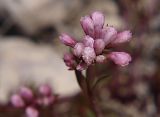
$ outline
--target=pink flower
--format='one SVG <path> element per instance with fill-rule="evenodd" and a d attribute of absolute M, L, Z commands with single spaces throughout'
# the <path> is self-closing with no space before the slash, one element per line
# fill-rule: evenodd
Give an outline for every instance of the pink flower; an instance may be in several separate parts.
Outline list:
<path fill-rule="evenodd" d="M 91 20 L 90 16 L 84 16 L 86 17 L 82 17 L 80 20 L 80 22 L 84 31 L 86 34 L 86 35 L 90 35 L 92 37 L 94 34 L 94 25 L 92 19 Z"/>
<path fill-rule="evenodd" d="M 77 43 L 76 42 L 73 38 L 68 35 L 64 33 L 63 34 L 62 33 L 60 37 L 59 37 L 62 43 L 66 45 L 66 46 L 75 47 L 73 46 Z"/>
<path fill-rule="evenodd" d="M 73 51 L 74 55 L 80 58 L 82 55 L 82 53 L 84 49 L 84 44 L 82 43 L 77 43 L 74 47 Z"/>
<path fill-rule="evenodd" d="M 20 95 L 24 98 L 29 100 L 33 98 L 33 94 L 31 90 L 31 89 L 28 88 L 28 87 L 22 86 L 24 87 L 21 87 L 20 91 Z"/>
<path fill-rule="evenodd" d="M 110 52 L 112 53 L 108 54 L 108 58 L 114 62 L 116 64 L 121 66 L 125 66 L 128 65 L 131 60 L 131 56 L 127 53 L 123 52 Z"/>
<path fill-rule="evenodd" d="M 45 84 L 43 86 L 42 84 L 39 88 L 39 93 L 44 96 L 46 96 L 51 95 L 52 91 L 51 87 L 49 85 Z"/>
<path fill-rule="evenodd" d="M 105 41 L 104 43 L 103 39 L 98 39 L 96 40 L 95 41 L 94 46 L 96 54 L 101 54 L 105 47 Z"/>
<path fill-rule="evenodd" d="M 106 27 L 106 28 L 102 30 L 102 38 L 104 39 L 105 45 L 106 45 L 113 41 L 115 38 L 117 34 L 117 32 L 115 28 L 111 27 Z"/>
<path fill-rule="evenodd" d="M 86 35 L 83 40 L 84 45 L 87 47 L 92 47 L 93 49 L 94 43 L 94 39 L 91 37 L 87 35 Z"/>
<path fill-rule="evenodd" d="M 64 54 L 64 57 L 63 58 L 66 65 L 67 67 L 68 65 L 69 69 L 74 69 L 75 65 L 75 62 L 73 54 L 69 53 Z"/>
<path fill-rule="evenodd" d="M 122 54 L 126 52 L 123 52 L 121 53 L 113 52 L 112 49 L 114 46 L 111 46 L 118 44 L 123 43 L 130 40 L 132 35 L 131 35 L 130 31 L 124 31 L 120 33 L 117 34 L 117 30 L 114 27 L 110 26 L 107 25 L 105 28 L 104 24 L 105 20 L 103 13 L 102 13 L 98 11 L 94 12 L 90 15 L 85 16 L 81 18 L 80 22 L 85 33 L 85 35 L 83 39 L 75 44 L 73 48 L 73 46 L 71 46 L 73 51 L 71 51 L 71 55 L 64 55 L 64 61 L 67 66 L 68 66 L 70 70 L 76 69 L 80 71 L 83 70 L 87 69 L 90 65 L 97 63 L 102 63 L 106 61 L 106 59 L 110 59 L 116 63 L 117 64 L 123 66 L 128 65 L 129 61 L 130 63 L 131 58 L 129 54 Z"/>
<path fill-rule="evenodd" d="M 91 15 L 92 21 L 93 19 L 93 23 L 95 27 L 96 28 L 102 28 L 104 24 L 105 17 L 104 17 L 103 13 L 96 11 L 97 12 L 93 12 Z"/>
<path fill-rule="evenodd" d="M 132 37 L 132 33 L 131 32 L 127 30 L 128 31 L 125 31 L 118 33 L 115 40 L 111 42 L 113 43 L 111 44 L 118 44 L 123 43 L 129 41 L 130 41 L 131 37 Z"/>
<path fill-rule="evenodd" d="M 20 98 L 22 97 L 17 94 L 13 94 L 15 95 L 12 95 L 11 100 L 12 105 L 16 107 L 21 107 L 25 106 L 25 104 L 22 98 Z"/>
<path fill-rule="evenodd" d="M 90 47 L 85 47 L 83 52 L 82 55 L 83 59 L 87 65 L 93 64 L 92 63 L 96 57 L 96 55 L 94 49 Z"/>
<path fill-rule="evenodd" d="M 27 107 L 25 112 L 26 112 L 27 117 L 38 117 L 39 115 L 39 114 L 38 110 L 33 107 Z"/>
<path fill-rule="evenodd" d="M 54 97 L 52 96 L 48 97 L 44 97 L 42 100 L 43 102 L 43 106 L 47 106 L 51 105 L 54 101 Z"/>

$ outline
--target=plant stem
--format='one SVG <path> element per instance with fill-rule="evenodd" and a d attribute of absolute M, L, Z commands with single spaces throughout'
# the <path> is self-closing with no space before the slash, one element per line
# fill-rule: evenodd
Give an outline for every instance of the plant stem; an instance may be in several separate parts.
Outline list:
<path fill-rule="evenodd" d="M 87 69 L 86 76 L 88 78 L 86 78 L 83 76 L 81 71 L 79 71 L 75 70 L 75 72 L 77 80 L 78 83 L 86 97 L 86 98 L 88 101 L 91 109 L 94 113 L 96 117 L 103 117 L 99 107 L 98 106 L 96 102 L 96 100 L 94 96 L 92 88 L 90 83 L 91 83 L 90 81 L 94 79 L 96 76 L 96 72 L 94 71 L 94 67 L 92 66 Z"/>
<path fill-rule="evenodd" d="M 90 82 L 96 78 L 96 73 L 95 66 L 91 66 L 89 67 L 88 68 L 86 73 L 88 74 L 86 74 L 87 78 L 86 79 L 87 88 L 88 92 L 87 90 L 88 94 L 89 100 L 91 108 L 95 114 L 96 116 L 97 117 L 103 117 L 101 112 L 100 109 L 97 104 L 96 99 L 93 92 L 95 90 L 92 90 L 91 84 L 89 84 L 93 82 Z"/>

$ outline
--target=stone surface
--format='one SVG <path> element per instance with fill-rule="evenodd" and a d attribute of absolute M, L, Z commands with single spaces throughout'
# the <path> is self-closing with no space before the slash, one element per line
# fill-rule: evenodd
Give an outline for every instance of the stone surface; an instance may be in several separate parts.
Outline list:
<path fill-rule="evenodd" d="M 53 47 L 46 45 L 37 45 L 22 38 L 18 37 L 4 37 L 6 38 L 2 37 L 0 39 L 0 95 L 0 101 L 7 101 L 7 97 L 10 91 L 14 91 L 14 89 L 18 88 L 19 85 L 26 84 L 33 84 L 37 85 L 42 83 L 49 82 L 52 86 L 55 92 L 61 96 L 66 96 L 73 95 L 79 91 L 80 90 L 77 84 L 73 71 L 68 71 L 67 68 L 63 62 L 62 57 L 62 50 L 61 48 L 61 52 L 56 49 Z"/>

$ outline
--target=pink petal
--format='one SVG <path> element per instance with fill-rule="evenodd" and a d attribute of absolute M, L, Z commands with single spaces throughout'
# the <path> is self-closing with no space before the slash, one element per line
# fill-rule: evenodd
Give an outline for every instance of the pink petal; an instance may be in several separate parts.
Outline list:
<path fill-rule="evenodd" d="M 124 31 L 120 33 L 117 33 L 119 34 L 115 37 L 117 38 L 112 42 L 110 43 L 113 44 L 117 44 L 124 43 L 130 41 L 131 37 L 132 37 L 132 33 L 131 32 L 127 30 L 128 31 Z"/>
<path fill-rule="evenodd" d="M 23 98 L 31 100 L 33 97 L 33 93 L 31 89 L 27 87 L 23 86 L 22 88 L 21 86 L 20 93 L 20 94 Z"/>
<path fill-rule="evenodd" d="M 84 44 L 82 43 L 77 43 L 74 47 L 73 51 L 74 55 L 80 58 L 82 55 L 82 53 L 84 49 Z"/>
<path fill-rule="evenodd" d="M 102 36 L 104 40 L 105 44 L 106 45 L 113 41 L 115 38 L 117 34 L 117 32 L 115 28 L 111 27 L 107 27 L 106 29 L 103 29 Z"/>
<path fill-rule="evenodd" d="M 60 37 L 59 37 L 61 42 L 67 46 L 74 47 L 74 46 L 76 43 L 76 42 L 73 38 L 68 35 L 64 33 L 63 34 L 62 33 Z"/>
<path fill-rule="evenodd" d="M 32 107 L 27 107 L 25 112 L 26 112 L 27 117 L 38 117 L 39 115 L 39 114 L 38 110 Z"/>
<path fill-rule="evenodd" d="M 102 28 L 104 24 L 105 18 L 103 13 L 96 11 L 97 12 L 93 12 L 91 15 L 92 21 L 93 19 L 93 23 L 95 27 L 96 28 Z"/>
<path fill-rule="evenodd" d="M 94 25 L 92 19 L 88 16 L 84 16 L 86 17 L 82 17 L 80 20 L 80 22 L 84 31 L 86 34 L 91 36 L 92 38 L 94 35 Z"/>
<path fill-rule="evenodd" d="M 105 47 L 105 42 L 101 39 L 97 39 L 96 41 L 95 39 L 94 47 L 96 54 L 101 54 Z"/>
<path fill-rule="evenodd" d="M 22 97 L 17 94 L 15 94 L 11 96 L 11 102 L 13 106 L 18 107 L 23 107 L 25 104 L 22 98 L 20 98 Z"/>
<path fill-rule="evenodd" d="M 131 60 L 131 56 L 127 53 L 123 52 L 111 52 L 108 56 L 108 58 L 114 62 L 116 64 L 121 66 L 125 66 L 128 65 Z"/>
<path fill-rule="evenodd" d="M 83 40 L 84 45 L 87 47 L 92 47 L 93 49 L 94 43 L 94 39 L 91 37 L 87 35 L 86 35 Z"/>
<path fill-rule="evenodd" d="M 93 64 L 92 63 L 96 57 L 96 55 L 94 49 L 90 47 L 85 47 L 83 52 L 82 55 L 83 59 L 87 65 Z"/>

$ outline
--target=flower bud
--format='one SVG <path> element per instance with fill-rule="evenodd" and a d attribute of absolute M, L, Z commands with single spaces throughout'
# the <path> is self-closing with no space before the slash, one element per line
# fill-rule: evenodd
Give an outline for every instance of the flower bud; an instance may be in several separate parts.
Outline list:
<path fill-rule="evenodd" d="M 20 98 L 22 97 L 17 94 L 13 94 L 15 95 L 12 95 L 11 100 L 12 105 L 16 107 L 23 107 L 25 104 L 22 98 Z"/>
<path fill-rule="evenodd" d="M 51 87 L 49 85 L 45 84 L 46 85 L 41 85 L 39 88 L 39 93 L 44 96 L 46 96 L 51 95 L 52 91 Z"/>
<path fill-rule="evenodd" d="M 84 31 L 86 34 L 91 36 L 92 38 L 94 35 L 94 25 L 92 19 L 88 16 L 84 16 L 86 17 L 82 17 L 80 20 L 80 22 Z"/>
<path fill-rule="evenodd" d="M 84 44 L 82 43 L 77 43 L 74 47 L 73 51 L 74 55 L 80 58 L 82 55 L 82 53 L 84 49 Z"/>
<path fill-rule="evenodd" d="M 90 47 L 85 47 L 83 53 L 82 52 L 82 57 L 86 64 L 88 65 L 92 64 L 92 63 L 96 57 L 96 55 L 94 49 Z"/>
<path fill-rule="evenodd" d="M 103 29 L 102 33 L 105 44 L 106 45 L 113 41 L 115 38 L 117 34 L 117 32 L 115 28 L 111 27 L 107 27 L 106 29 Z"/>
<path fill-rule="evenodd" d="M 61 42 L 67 46 L 74 47 L 74 46 L 76 43 L 76 42 L 73 38 L 68 35 L 63 33 L 63 35 L 62 33 L 60 37 L 59 37 Z"/>
<path fill-rule="evenodd" d="M 39 115 L 39 114 L 38 110 L 32 107 L 27 107 L 25 111 L 27 117 L 38 117 Z"/>
<path fill-rule="evenodd" d="M 131 37 L 132 37 L 132 33 L 131 32 L 127 30 L 128 31 L 124 31 L 117 34 L 116 39 L 112 42 L 110 43 L 113 44 L 118 44 L 123 43 L 129 41 L 130 41 Z"/>
<path fill-rule="evenodd" d="M 24 98 L 29 100 L 33 98 L 33 94 L 31 90 L 32 89 L 30 89 L 26 87 L 21 87 L 20 91 L 20 95 Z"/>
<path fill-rule="evenodd" d="M 54 101 L 54 97 L 52 96 L 48 97 L 44 97 L 43 100 L 43 106 L 47 106 L 51 105 Z"/>
<path fill-rule="evenodd" d="M 99 63 L 104 63 L 106 59 L 107 58 L 103 55 L 100 55 L 96 57 L 96 62 Z"/>
<path fill-rule="evenodd" d="M 123 52 L 111 52 L 108 56 L 108 58 L 114 62 L 116 64 L 121 66 L 125 66 L 128 65 L 131 60 L 131 56 L 127 53 Z"/>
<path fill-rule="evenodd" d="M 70 53 L 65 53 L 63 59 L 67 67 L 68 65 L 69 69 L 73 69 L 75 65 L 75 63 L 74 56 Z"/>
<path fill-rule="evenodd" d="M 94 47 L 96 54 L 101 54 L 105 47 L 105 42 L 101 39 L 97 39 L 96 41 L 95 39 Z"/>
<path fill-rule="evenodd" d="M 92 47 L 93 49 L 94 43 L 94 39 L 91 37 L 87 35 L 87 36 L 84 37 L 83 42 L 86 47 Z"/>
<path fill-rule="evenodd" d="M 101 12 L 96 11 L 97 12 L 93 12 L 91 15 L 92 21 L 93 19 L 93 23 L 95 27 L 96 28 L 102 28 L 104 24 L 105 17 L 104 16 Z"/>

